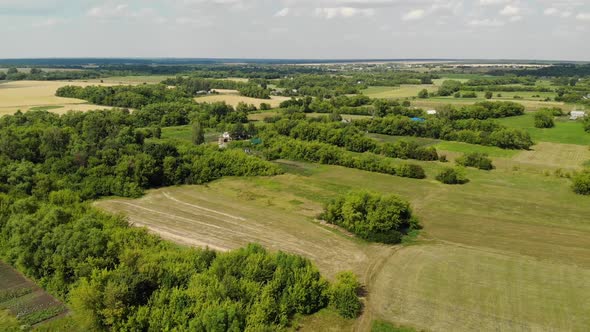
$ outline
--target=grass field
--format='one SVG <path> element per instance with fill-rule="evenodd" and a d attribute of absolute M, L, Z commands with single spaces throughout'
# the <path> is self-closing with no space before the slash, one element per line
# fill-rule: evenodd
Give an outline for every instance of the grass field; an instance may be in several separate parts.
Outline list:
<path fill-rule="evenodd" d="M 149 75 L 147 76 L 117 76 L 104 78 L 85 80 L 81 80 L 78 82 L 86 82 L 95 84 L 100 83 L 122 85 L 127 85 L 150 84 L 156 84 L 161 82 L 171 77 L 176 77 L 173 75 Z"/>
<path fill-rule="evenodd" d="M 567 117 L 556 120 L 554 128 L 545 129 L 535 128 L 534 125 L 534 114 L 526 114 L 522 116 L 512 117 L 497 120 L 502 124 L 509 127 L 523 129 L 530 133 L 531 137 L 538 142 L 548 142 L 569 144 L 590 145 L 590 133 L 584 131 L 581 121 L 571 121 L 567 119 Z"/>
<path fill-rule="evenodd" d="M 195 101 L 200 102 L 205 102 L 209 103 L 218 102 L 224 102 L 235 107 L 241 102 L 248 104 L 252 104 L 258 108 L 261 103 L 266 103 L 270 104 L 273 108 L 279 106 L 281 102 L 291 98 L 286 97 L 276 96 L 271 96 L 271 99 L 263 99 L 253 98 L 242 96 L 235 90 L 229 90 L 215 89 L 220 94 L 210 95 L 195 98 Z"/>
<path fill-rule="evenodd" d="M 64 305 L 24 277 L 10 266 L 0 262 L 0 320 L 4 320 L 3 316 L 6 316 L 6 323 L 0 323 L 0 327 L 6 324 L 10 327 L 14 325 L 14 319 L 7 317 L 8 313 L 17 318 L 20 324 L 33 325 L 41 323 L 56 316 L 64 314 L 67 310 Z"/>
<path fill-rule="evenodd" d="M 111 212 L 126 213 L 134 225 L 145 226 L 167 238 L 184 244 L 200 246 L 206 245 L 223 250 L 237 247 L 254 240 L 268 247 L 301 254 L 312 259 L 328 277 L 340 270 L 351 269 L 358 274 L 368 290 L 365 313 L 357 323 L 356 329 L 368 331 L 373 320 L 380 319 L 422 329 L 441 331 L 582 330 L 589 323 L 584 311 L 589 305 L 590 277 L 590 199 L 572 194 L 568 179 L 501 167 L 491 172 L 466 169 L 470 182 L 462 186 L 445 186 L 433 180 L 434 174 L 444 166 L 440 163 L 418 162 L 426 169 L 428 180 L 416 180 L 331 166 L 322 166 L 282 161 L 287 174 L 274 177 L 226 178 L 204 186 L 188 186 L 155 190 L 139 200 L 115 199 L 99 201 L 97 205 Z M 356 188 L 364 188 L 383 193 L 395 193 L 409 200 L 425 228 L 416 244 L 406 247 L 391 247 L 364 243 L 313 221 L 322 204 L 338 194 Z M 325 323 L 319 318 L 317 327 Z"/>
<path fill-rule="evenodd" d="M 192 141 L 192 133 L 190 125 L 185 125 L 181 126 L 169 127 L 162 128 L 162 134 L 161 139 L 174 139 L 181 140 L 189 142 Z M 212 130 L 207 130 L 205 133 L 205 142 L 217 142 L 220 133 Z"/>
<path fill-rule="evenodd" d="M 412 105 L 417 107 L 426 108 L 433 108 L 435 109 L 448 104 L 459 105 L 471 105 L 478 102 L 487 100 L 484 98 L 474 98 L 470 99 L 447 97 L 435 97 L 433 98 L 412 100 Z M 547 102 L 536 100 L 531 100 L 521 99 L 517 100 L 508 98 L 494 98 L 490 101 L 513 101 L 523 105 L 527 111 L 535 111 L 541 108 L 548 107 L 560 107 L 569 112 L 573 107 L 560 102 Z"/>
<path fill-rule="evenodd" d="M 56 113 L 65 113 L 70 110 L 86 111 L 96 109 L 107 109 L 111 107 L 92 105 L 83 100 L 71 98 L 56 97 L 55 92 L 60 87 L 68 85 L 87 86 L 92 84 L 80 82 L 31 81 L 18 81 L 0 84 L 0 115 L 12 114 L 18 110 L 25 111 L 33 109 L 46 109 Z"/>

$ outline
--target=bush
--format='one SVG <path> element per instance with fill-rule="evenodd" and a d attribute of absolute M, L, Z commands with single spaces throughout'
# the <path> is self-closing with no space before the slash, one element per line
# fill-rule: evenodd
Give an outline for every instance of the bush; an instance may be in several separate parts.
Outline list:
<path fill-rule="evenodd" d="M 420 165 L 412 164 L 402 164 L 396 168 L 396 175 L 402 177 L 412 178 L 417 179 L 424 179 L 426 176 L 424 170 Z"/>
<path fill-rule="evenodd" d="M 573 183 L 572 187 L 574 192 L 581 195 L 590 195 L 590 169 L 577 174 L 573 178 Z"/>
<path fill-rule="evenodd" d="M 357 295 L 357 291 L 361 287 L 355 275 L 351 272 L 341 272 L 336 277 L 336 281 L 330 286 L 329 293 L 330 304 L 334 307 L 341 316 L 347 318 L 355 318 L 360 314 L 362 307 L 361 302 Z"/>
<path fill-rule="evenodd" d="M 330 223 L 338 225 L 366 240 L 376 242 L 392 244 L 401 242 L 402 236 L 413 230 L 421 228 L 413 215 L 409 203 L 394 195 L 384 196 L 378 194 L 365 191 L 356 191 L 337 198 L 326 205 L 324 211 L 320 217 Z"/>
<path fill-rule="evenodd" d="M 456 163 L 462 166 L 467 167 L 472 167 L 484 170 L 492 170 L 494 167 L 490 158 L 488 158 L 487 154 L 474 152 L 476 153 L 468 153 L 456 159 Z"/>
<path fill-rule="evenodd" d="M 534 116 L 534 124 L 536 128 L 552 128 L 555 126 L 553 113 L 549 111 L 538 111 Z"/>
<path fill-rule="evenodd" d="M 436 176 L 436 180 L 437 180 L 445 184 L 463 184 L 468 182 L 468 180 L 462 173 L 462 172 L 456 169 L 452 168 L 445 168 Z"/>

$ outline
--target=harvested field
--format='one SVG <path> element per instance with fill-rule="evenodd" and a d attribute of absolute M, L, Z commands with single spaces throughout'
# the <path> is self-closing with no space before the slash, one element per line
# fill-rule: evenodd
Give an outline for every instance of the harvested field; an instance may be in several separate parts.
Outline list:
<path fill-rule="evenodd" d="M 359 243 L 332 229 L 313 221 L 313 216 L 320 212 L 322 205 L 308 200 L 300 200 L 293 196 L 288 195 L 278 198 L 253 188 L 242 187 L 239 183 L 226 187 L 219 183 L 215 183 L 208 186 L 194 186 L 156 190 L 151 192 L 143 198 L 136 200 L 117 199 L 100 201 L 95 204 L 111 212 L 124 212 L 129 215 L 130 222 L 137 226 L 145 227 L 167 239 L 188 245 L 199 246 L 207 246 L 213 249 L 226 250 L 238 248 L 250 243 L 256 242 L 274 250 L 281 250 L 306 256 L 317 262 L 321 270 L 329 276 L 346 269 L 353 269 L 362 275 L 364 262 L 369 261 L 372 255 L 371 250 L 381 246 Z"/>
<path fill-rule="evenodd" d="M 89 104 L 83 100 L 71 98 L 65 98 L 54 96 L 57 89 L 63 86 L 70 85 L 83 86 L 94 85 L 89 83 L 73 82 L 39 81 L 19 81 L 0 84 L 0 115 L 12 114 L 18 110 L 25 111 L 35 108 L 49 108 L 51 112 L 64 113 L 70 110 L 75 110 L 84 111 L 96 109 L 108 109 L 111 107 L 100 106 Z"/>
<path fill-rule="evenodd" d="M 590 318 L 587 311 L 590 306 L 590 270 L 571 265 L 540 261 L 530 258 L 451 245 L 424 245 L 404 248 L 386 261 L 386 266 L 376 278 L 373 291 L 381 296 L 373 297 L 372 307 L 381 315 L 415 327 L 437 331 L 584 331 L 590 324 Z"/>
<path fill-rule="evenodd" d="M 195 101 L 200 102 L 205 102 L 209 103 L 218 102 L 224 102 L 235 107 L 241 102 L 248 104 L 252 104 L 258 108 L 261 103 L 268 103 L 274 108 L 279 106 L 281 102 L 282 102 L 291 98 L 286 97 L 276 96 L 271 96 L 271 99 L 262 99 L 240 96 L 236 90 L 231 90 L 215 89 L 220 94 L 214 95 L 209 95 L 195 98 Z"/>

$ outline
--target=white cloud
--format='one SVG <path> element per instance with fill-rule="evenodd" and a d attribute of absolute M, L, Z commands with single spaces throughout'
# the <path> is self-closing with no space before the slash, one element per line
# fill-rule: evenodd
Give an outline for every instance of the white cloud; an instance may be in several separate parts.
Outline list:
<path fill-rule="evenodd" d="M 283 17 L 288 16 L 290 12 L 290 8 L 286 7 L 277 12 L 274 16 L 277 17 Z"/>
<path fill-rule="evenodd" d="M 426 12 L 422 9 L 416 9 L 409 12 L 402 16 L 402 20 L 407 21 L 417 20 L 421 19 L 425 16 Z"/>
<path fill-rule="evenodd" d="M 517 16 L 520 12 L 520 8 L 510 5 L 506 5 L 500 12 L 500 14 L 506 16 Z"/>
<path fill-rule="evenodd" d="M 590 21 L 590 12 L 585 12 L 583 13 L 579 13 L 576 17 L 577 20 L 586 21 Z"/>
<path fill-rule="evenodd" d="M 497 5 L 504 4 L 510 2 L 510 0 L 479 0 L 479 3 L 484 6 Z"/>
<path fill-rule="evenodd" d="M 469 26 L 482 27 L 500 27 L 505 25 L 506 24 L 502 21 L 495 19 L 476 19 L 468 22 Z"/>
<path fill-rule="evenodd" d="M 552 8 L 546 8 L 544 11 L 544 15 L 551 16 L 556 16 L 559 12 L 560 11 L 556 8 L 550 7 Z"/>
<path fill-rule="evenodd" d="M 48 19 L 43 19 L 32 24 L 32 27 L 36 28 L 43 27 L 52 27 L 60 24 L 65 23 L 65 20 L 56 18 L 46 18 Z"/>
<path fill-rule="evenodd" d="M 316 8 L 313 14 L 317 17 L 328 19 L 339 18 L 348 18 L 356 16 L 372 16 L 375 14 L 375 10 L 372 8 L 366 8 L 362 9 L 351 7 L 330 7 L 328 8 Z"/>

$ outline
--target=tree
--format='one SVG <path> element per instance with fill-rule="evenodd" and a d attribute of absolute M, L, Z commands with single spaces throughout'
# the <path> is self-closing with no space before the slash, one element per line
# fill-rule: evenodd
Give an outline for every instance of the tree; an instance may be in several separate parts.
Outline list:
<path fill-rule="evenodd" d="M 460 81 L 450 80 L 445 80 L 438 90 L 438 94 L 441 96 L 450 96 L 459 91 L 461 90 L 462 84 Z"/>
<path fill-rule="evenodd" d="M 588 169 L 581 172 L 574 176 L 573 181 L 572 187 L 574 192 L 580 195 L 590 195 L 590 169 Z"/>
<path fill-rule="evenodd" d="M 493 95 L 494 94 L 490 91 L 487 91 L 485 94 L 485 98 L 488 99 L 492 99 Z"/>
<path fill-rule="evenodd" d="M 484 170 L 492 170 L 494 167 L 490 158 L 488 158 L 487 154 L 474 152 L 475 153 L 468 153 L 456 159 L 456 164 L 466 167 L 472 167 Z"/>
<path fill-rule="evenodd" d="M 423 90 L 419 91 L 418 96 L 419 98 L 424 99 L 428 98 L 429 97 L 429 93 L 427 89 L 421 89 Z"/>
<path fill-rule="evenodd" d="M 366 240 L 371 241 L 392 244 L 400 242 L 404 234 L 412 230 L 420 228 L 417 219 L 413 216 L 409 203 L 394 195 L 384 196 L 366 191 L 355 191 L 339 197 L 327 204 L 323 212 L 320 217 L 330 223 L 338 225 Z"/>
<path fill-rule="evenodd" d="M 436 177 L 436 180 L 445 184 L 463 184 L 468 182 L 467 178 L 463 175 L 461 171 L 457 169 L 447 167 L 440 171 Z"/>
<path fill-rule="evenodd" d="M 19 72 L 17 68 L 14 67 L 10 67 L 7 71 L 8 76 L 9 75 L 16 74 Z"/>
<path fill-rule="evenodd" d="M 536 128 L 552 128 L 555 126 L 554 119 L 552 112 L 548 111 L 538 111 L 534 116 L 534 124 Z"/>
<path fill-rule="evenodd" d="M 342 272 L 336 275 L 336 280 L 330 287 L 329 291 L 330 305 L 334 306 L 334 307 L 342 317 L 349 318 L 355 318 L 360 314 L 362 307 L 360 300 L 357 295 L 357 291 L 361 287 L 355 275 L 351 272 Z"/>
<path fill-rule="evenodd" d="M 259 107 L 261 111 L 262 110 L 269 110 L 271 109 L 271 105 L 268 103 L 261 103 Z"/>
<path fill-rule="evenodd" d="M 192 125 L 192 140 L 193 144 L 198 145 L 205 143 L 204 130 L 199 122 L 194 122 Z"/>

